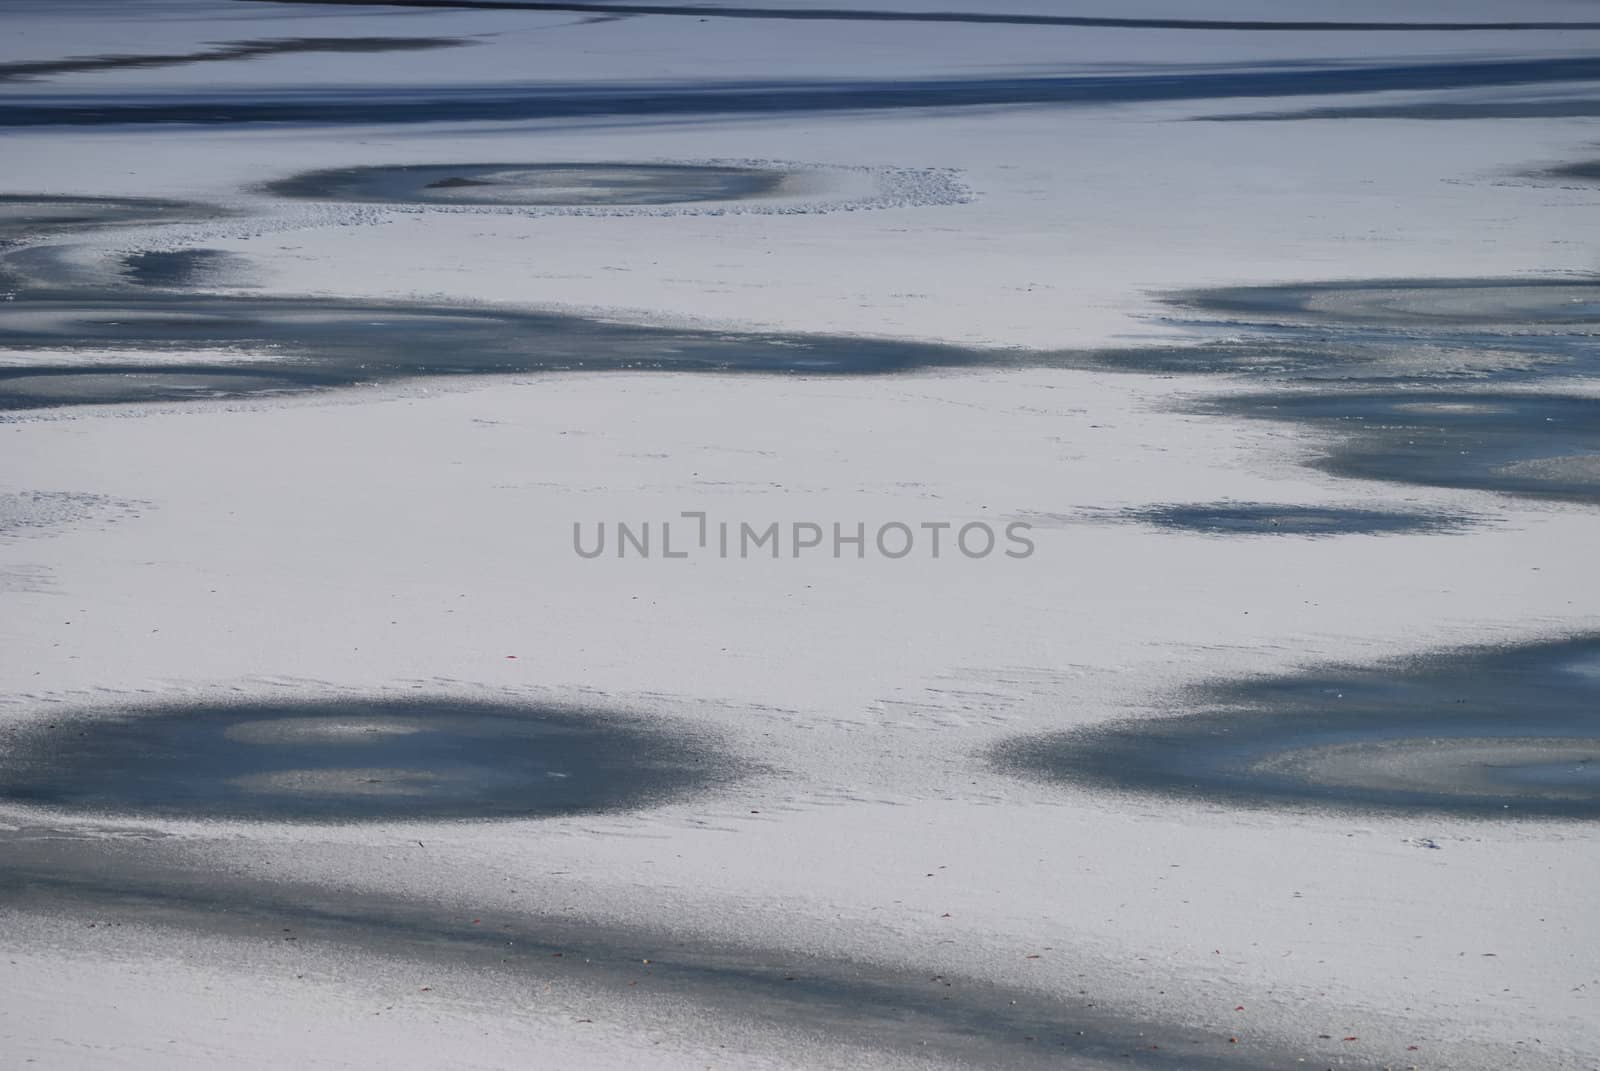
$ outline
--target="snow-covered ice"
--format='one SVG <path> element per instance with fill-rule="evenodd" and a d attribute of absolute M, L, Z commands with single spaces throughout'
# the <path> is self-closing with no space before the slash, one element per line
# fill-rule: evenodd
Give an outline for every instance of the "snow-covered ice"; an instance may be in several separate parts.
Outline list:
<path fill-rule="evenodd" d="M 1600 1068 L 1600 845 L 1595 834 L 1600 530 L 1596 133 L 1600 14 L 1572 0 L 1072 5 L 1036 0 L 767 0 L 748 5 L 405 6 L 212 0 L 12 1 L 0 13 L 0 1063 L 57 1067 L 745 1067 Z"/>

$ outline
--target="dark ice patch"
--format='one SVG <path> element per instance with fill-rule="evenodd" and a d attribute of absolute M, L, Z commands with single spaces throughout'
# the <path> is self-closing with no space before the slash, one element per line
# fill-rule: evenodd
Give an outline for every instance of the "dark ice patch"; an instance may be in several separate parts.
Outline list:
<path fill-rule="evenodd" d="M 1010 741 L 992 753 L 1003 769 L 1031 778 L 1254 806 L 1286 804 L 1393 811 L 1437 811 L 1479 816 L 1600 818 L 1600 638 L 1592 637 L 1503 648 L 1473 648 L 1377 668 L 1340 668 L 1258 680 L 1220 683 L 1195 690 L 1180 701 L 1183 712 Z"/>
<path fill-rule="evenodd" d="M 1404 278 L 1213 288 L 1174 295 L 1171 303 L 1215 315 L 1259 321 L 1414 329 L 1531 328 L 1549 327 L 1600 330 L 1600 281 L 1592 277 L 1554 278 Z"/>
<path fill-rule="evenodd" d="M 1500 492 L 1522 496 L 1600 505 L 1600 399 L 1573 395 L 1500 392 L 1388 391 L 1351 390 L 1287 392 L 1227 397 L 1207 402 L 1202 411 L 1298 424 L 1329 434 L 1333 444 L 1313 464 L 1322 470 L 1345 477 L 1430 486 Z"/>
<path fill-rule="evenodd" d="M 272 701 L 182 705 L 60 715 L 12 730 L 0 760 L 0 800 L 72 811 L 172 817 L 338 822 L 347 820 L 535 817 L 638 809 L 690 795 L 728 780 L 733 766 L 715 747 L 637 718 L 550 707 L 431 698 L 395 700 Z"/>
<path fill-rule="evenodd" d="M 105 227 L 190 222 L 222 215 L 221 210 L 205 205 L 169 199 L 105 197 L 37 194 L 0 194 L 0 247 L 19 241 L 69 233 L 79 233 Z"/>
<path fill-rule="evenodd" d="M 0 409 L 243 396 L 317 390 L 418 378 L 568 371 L 678 371 L 863 375 L 946 367 L 1002 367 L 1016 362 L 1017 354 L 930 343 L 821 335 L 735 333 L 624 324 L 572 315 L 395 302 L 143 292 L 62 290 L 28 292 L 17 300 L 0 304 L 0 347 L 18 350 L 109 349 L 171 357 L 121 364 L 64 362 L 0 368 Z M 198 361 L 181 356 L 195 350 L 226 350 L 241 356 L 225 363 Z"/>
<path fill-rule="evenodd" d="M 196 289 L 212 286 L 242 285 L 251 277 L 246 259 L 227 251 L 212 249 L 182 249 L 178 250 L 141 251 L 125 255 L 122 259 L 122 271 L 127 280 L 137 286 L 161 289 Z"/>
<path fill-rule="evenodd" d="M 263 190 L 281 197 L 349 202 L 473 206 L 648 206 L 744 200 L 774 195 L 791 173 L 769 168 L 681 164 L 547 162 L 372 166 L 313 171 L 266 183 Z"/>
<path fill-rule="evenodd" d="M 1163 504 L 1116 511 L 1114 518 L 1167 530 L 1222 536 L 1317 536 L 1410 534 L 1461 531 L 1471 523 L 1471 519 L 1460 515 L 1416 510 L 1395 510 L 1347 507 L 1228 502 Z"/>

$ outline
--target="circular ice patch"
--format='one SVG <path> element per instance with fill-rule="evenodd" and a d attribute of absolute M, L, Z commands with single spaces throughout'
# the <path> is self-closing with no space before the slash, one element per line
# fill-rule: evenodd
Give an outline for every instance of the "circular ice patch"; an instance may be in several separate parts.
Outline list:
<path fill-rule="evenodd" d="M 717 165 L 618 163 L 468 164 L 369 166 L 307 172 L 266 184 L 264 190 L 277 196 L 328 201 L 471 206 L 654 206 L 742 200 L 774 195 L 793 174 L 780 169 Z"/>
<path fill-rule="evenodd" d="M 1248 805 L 1300 804 L 1395 811 L 1447 811 L 1490 816 L 1600 817 L 1600 648 L 1600 635 L 1569 640 L 1502 648 L 1473 648 L 1401 665 L 1219 683 L 1186 694 L 1192 713 L 1111 722 L 1074 731 L 1011 740 L 995 751 L 996 762 L 1012 773 L 1044 780 Z"/>
<path fill-rule="evenodd" d="M 674 798 L 719 782 L 728 765 L 711 746 L 634 718 L 548 707 L 445 699 L 238 703 L 130 709 L 36 720 L 15 731 L 0 755 L 0 800 L 60 809 L 156 816 L 311 821 L 545 816 L 635 809 Z"/>
<path fill-rule="evenodd" d="M 1403 327 L 1425 329 L 1453 325 L 1483 327 L 1600 326 L 1600 281 L 1579 278 L 1485 279 L 1422 278 L 1407 280 L 1373 280 L 1223 288 L 1189 292 L 1178 299 L 1182 304 L 1238 316 L 1283 317 L 1325 323 Z"/>
<path fill-rule="evenodd" d="M 1466 526 L 1471 518 L 1439 513 L 1411 510 L 1383 510 L 1366 508 L 1260 503 L 1220 502 L 1216 503 L 1166 504 L 1122 510 L 1118 518 L 1168 530 L 1196 532 L 1211 535 L 1275 535 L 1324 536 L 1362 534 L 1373 535 L 1452 531 Z"/>

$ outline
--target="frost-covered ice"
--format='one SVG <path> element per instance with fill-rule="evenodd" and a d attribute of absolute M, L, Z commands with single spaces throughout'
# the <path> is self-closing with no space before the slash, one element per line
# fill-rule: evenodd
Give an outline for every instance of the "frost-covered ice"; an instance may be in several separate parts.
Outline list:
<path fill-rule="evenodd" d="M 0 1053 L 38 1066 L 1361 1067 L 1593 1069 L 1600 967 L 1593 767 L 1597 531 L 1593 127 L 1600 32 L 1570 0 L 1196 5 L 1154 0 L 1067 12 L 1050 0 L 933 8 L 926 0 L 770 0 L 758 11 L 484 10 L 207 0 L 66 4 L 13 0 L 0 15 L 0 816 Z M 1059 743 L 1112 740 L 1134 759 L 1192 736 L 1208 789 L 1184 763 L 1089 770 Z M 972 553 L 973 540 L 1020 522 L 1032 551 Z M 1038 742 L 1043 767 L 996 760 Z M 616 536 L 591 559 L 574 533 Z"/>

